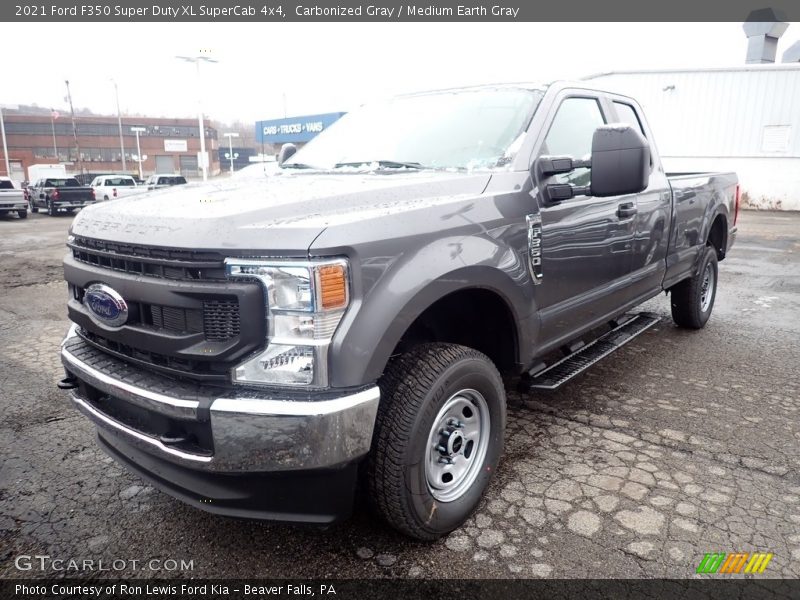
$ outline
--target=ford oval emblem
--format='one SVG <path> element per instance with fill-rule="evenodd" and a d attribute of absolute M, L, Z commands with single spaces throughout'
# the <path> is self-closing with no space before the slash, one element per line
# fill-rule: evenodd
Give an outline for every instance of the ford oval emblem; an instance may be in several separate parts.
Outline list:
<path fill-rule="evenodd" d="M 113 327 L 120 327 L 128 320 L 128 307 L 122 296 L 112 288 L 104 284 L 97 283 L 91 285 L 86 289 L 83 300 L 83 304 L 85 305 L 92 320 L 101 325 Z"/>

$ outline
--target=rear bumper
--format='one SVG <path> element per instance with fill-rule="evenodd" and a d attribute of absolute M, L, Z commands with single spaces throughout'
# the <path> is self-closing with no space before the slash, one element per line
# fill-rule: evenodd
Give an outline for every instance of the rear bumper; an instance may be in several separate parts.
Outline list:
<path fill-rule="evenodd" d="M 54 207 L 58 209 L 71 208 L 81 208 L 95 204 L 98 201 L 93 200 L 91 201 L 66 201 L 54 202 Z"/>
<path fill-rule="evenodd" d="M 17 202 L 0 202 L 0 211 L 6 211 L 27 210 L 28 206 L 27 202 L 23 201 Z"/>
<path fill-rule="evenodd" d="M 73 405 L 95 424 L 102 447 L 115 459 L 162 490 L 198 508 L 225 515 L 282 520 L 327 523 L 350 514 L 356 479 L 357 462 L 369 451 L 380 392 L 376 386 L 337 396 L 295 398 L 275 393 L 222 393 L 211 387 L 192 386 L 138 369 L 134 366 L 101 353 L 98 360 L 90 359 L 93 349 L 75 335 L 74 327 L 62 343 L 61 356 L 65 369 L 78 380 L 78 387 L 69 393 Z"/>

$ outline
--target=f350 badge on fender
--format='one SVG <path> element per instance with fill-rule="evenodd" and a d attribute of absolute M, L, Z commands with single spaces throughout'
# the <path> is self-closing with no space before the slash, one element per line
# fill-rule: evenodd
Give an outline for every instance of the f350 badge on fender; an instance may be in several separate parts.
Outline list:
<path fill-rule="evenodd" d="M 541 283 L 542 277 L 542 235 L 541 216 L 538 214 L 526 216 L 528 244 L 528 259 L 529 268 L 534 285 Z"/>

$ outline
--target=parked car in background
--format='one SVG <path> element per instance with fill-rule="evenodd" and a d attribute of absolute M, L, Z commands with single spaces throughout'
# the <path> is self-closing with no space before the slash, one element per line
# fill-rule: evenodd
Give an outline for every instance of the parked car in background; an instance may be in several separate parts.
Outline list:
<path fill-rule="evenodd" d="M 25 194 L 23 190 L 16 187 L 13 181 L 7 177 L 0 177 L 0 215 L 4 215 L 10 212 L 16 212 L 20 219 L 27 218 L 27 211 L 28 207 L 25 201 Z"/>
<path fill-rule="evenodd" d="M 95 203 L 94 193 L 91 187 L 83 186 L 73 177 L 49 177 L 38 180 L 28 191 L 30 212 L 37 213 L 40 207 L 46 209 L 50 216 L 55 216 L 61 209 L 71 213 L 76 209 Z"/>
<path fill-rule="evenodd" d="M 148 190 L 143 186 L 138 186 L 134 178 L 128 175 L 102 175 L 94 178 L 90 184 L 96 200 L 108 200 L 130 196 Z"/>
<path fill-rule="evenodd" d="M 146 184 L 148 190 L 158 189 L 171 186 L 187 184 L 188 182 L 184 176 L 176 174 L 153 174 L 147 179 Z"/>

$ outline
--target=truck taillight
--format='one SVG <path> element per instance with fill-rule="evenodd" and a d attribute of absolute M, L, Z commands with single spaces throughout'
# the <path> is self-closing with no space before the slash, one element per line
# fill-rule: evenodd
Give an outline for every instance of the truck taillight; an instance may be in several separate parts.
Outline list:
<path fill-rule="evenodd" d="M 737 184 L 735 190 L 735 206 L 734 225 L 736 225 L 738 218 L 740 207 L 740 186 L 741 185 Z"/>
<path fill-rule="evenodd" d="M 95 192 L 96 191 L 92 188 L 90 188 L 90 191 L 91 197 L 93 200 L 96 199 Z"/>
<path fill-rule="evenodd" d="M 56 200 L 59 199 L 59 193 L 58 189 L 53 190 L 52 199 Z"/>
<path fill-rule="evenodd" d="M 112 191 L 113 197 L 117 197 L 117 190 L 116 188 L 112 188 Z"/>

